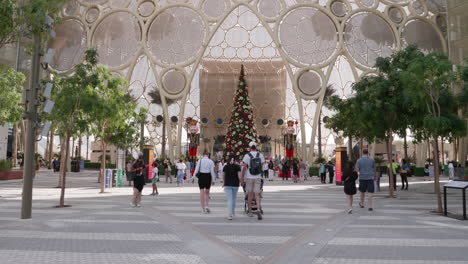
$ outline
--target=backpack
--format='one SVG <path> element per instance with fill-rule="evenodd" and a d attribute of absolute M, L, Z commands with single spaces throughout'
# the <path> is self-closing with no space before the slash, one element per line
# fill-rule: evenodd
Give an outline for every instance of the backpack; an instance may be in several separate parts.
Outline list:
<path fill-rule="evenodd" d="M 248 154 L 250 158 L 249 171 L 251 175 L 257 175 L 262 174 L 262 163 L 258 151 L 256 157 L 252 157 L 254 156 L 249 152 Z"/>

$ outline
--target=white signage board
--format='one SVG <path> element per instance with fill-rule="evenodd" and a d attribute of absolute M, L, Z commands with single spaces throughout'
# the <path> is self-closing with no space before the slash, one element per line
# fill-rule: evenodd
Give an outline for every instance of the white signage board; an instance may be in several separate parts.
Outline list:
<path fill-rule="evenodd" d="M 468 187 L 468 181 L 452 181 L 448 183 L 443 186 L 446 187 L 455 188 L 464 189 Z"/>

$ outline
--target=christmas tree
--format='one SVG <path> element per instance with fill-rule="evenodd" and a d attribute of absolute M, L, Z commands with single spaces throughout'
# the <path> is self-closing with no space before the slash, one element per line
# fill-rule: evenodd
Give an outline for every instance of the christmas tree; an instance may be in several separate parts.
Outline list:
<path fill-rule="evenodd" d="M 253 141 L 257 142 L 257 137 L 256 128 L 253 121 L 253 110 L 249 99 L 247 83 L 244 78 L 244 68 L 242 64 L 239 78 L 239 82 L 234 101 L 234 103 L 225 141 L 224 157 L 230 154 L 234 154 L 238 158 L 242 159 L 244 155 L 248 152 L 249 143 Z"/>

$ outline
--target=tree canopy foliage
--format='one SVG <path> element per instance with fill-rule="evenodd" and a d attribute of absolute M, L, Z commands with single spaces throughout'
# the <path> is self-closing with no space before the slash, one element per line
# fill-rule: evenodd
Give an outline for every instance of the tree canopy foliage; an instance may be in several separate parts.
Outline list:
<path fill-rule="evenodd" d="M 438 152 L 437 140 L 441 138 L 458 137 L 466 135 L 466 122 L 458 114 L 458 110 L 466 108 L 467 102 L 465 85 L 458 96 L 453 92 L 452 85 L 457 80 L 451 64 L 446 55 L 434 53 L 425 55 L 415 46 L 410 46 L 405 49 L 397 52 L 387 58 L 378 58 L 376 62 L 377 74 L 364 77 L 353 85 L 354 97 L 344 99 L 334 96 L 329 99 L 328 106 L 337 113 L 329 119 L 326 125 L 333 130 L 344 135 L 367 139 L 369 142 L 384 141 L 387 145 L 388 160 L 392 159 L 391 148 L 393 134 L 405 135 L 407 129 L 409 129 L 417 141 L 430 140 L 434 143 L 434 154 Z M 438 185 L 438 155 L 435 154 L 436 180 L 436 192 L 438 196 L 438 210 L 441 210 L 440 191 Z M 468 78 L 468 71 L 463 70 L 460 75 Z M 390 187 L 390 195 L 393 196 L 392 187 Z M 390 185 L 392 186 L 392 177 L 390 177 Z"/>
<path fill-rule="evenodd" d="M 0 67 L 0 125 L 7 123 L 12 123 L 17 121 L 21 118 L 21 114 L 23 109 L 20 104 L 21 102 L 22 93 L 21 92 L 23 88 L 22 84 L 24 83 L 25 79 L 25 75 L 12 69 L 1 66 Z"/>
<path fill-rule="evenodd" d="M 47 36 L 47 30 L 46 19 L 47 15 L 52 15 L 58 13 L 63 5 L 69 0 L 2 0 L 0 3 L 0 48 L 5 45 L 16 42 L 22 36 L 38 35 Z M 59 19 L 55 17 L 55 22 L 59 22 Z"/>

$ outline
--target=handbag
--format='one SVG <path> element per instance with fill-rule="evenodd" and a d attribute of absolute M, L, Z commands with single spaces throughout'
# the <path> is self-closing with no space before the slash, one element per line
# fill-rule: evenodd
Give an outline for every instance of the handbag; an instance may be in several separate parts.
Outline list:
<path fill-rule="evenodd" d="M 200 174 L 201 164 L 202 166 L 202 160 L 200 160 L 200 166 L 198 168 L 198 172 L 195 173 L 195 177 L 198 178 L 199 178 Z"/>

